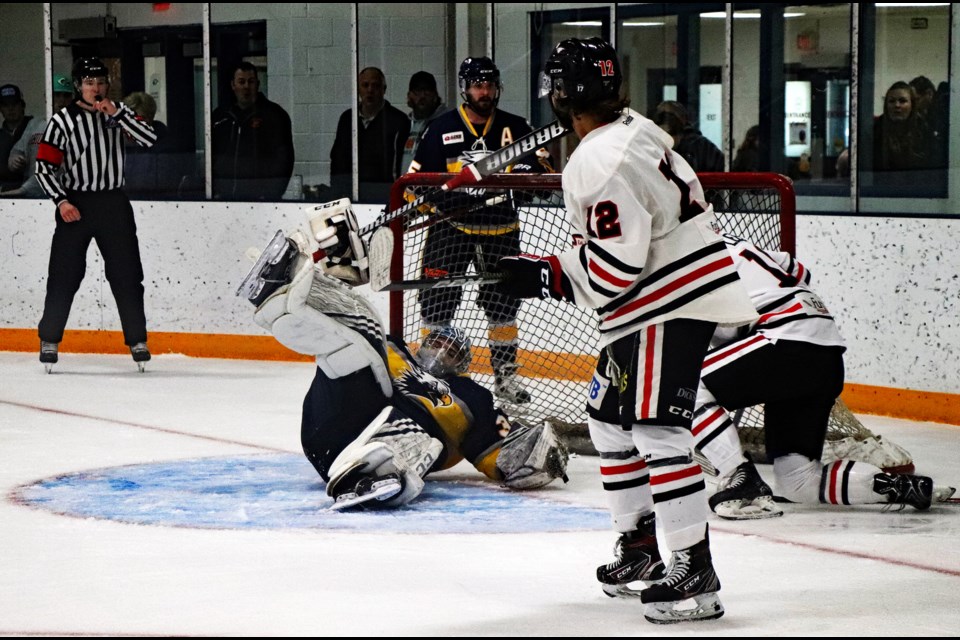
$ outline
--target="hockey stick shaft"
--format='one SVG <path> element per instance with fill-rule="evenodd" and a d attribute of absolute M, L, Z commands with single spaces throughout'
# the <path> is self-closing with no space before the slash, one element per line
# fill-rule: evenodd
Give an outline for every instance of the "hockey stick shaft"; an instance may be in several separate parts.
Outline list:
<path fill-rule="evenodd" d="M 467 166 L 458 174 L 442 185 L 431 190 L 405 205 L 391 212 L 383 214 L 370 224 L 360 229 L 360 236 L 367 237 L 378 228 L 418 210 L 421 206 L 434 200 L 438 195 L 465 185 L 472 184 L 507 167 L 522 157 L 553 140 L 569 133 L 557 120 L 528 134 Z"/>
<path fill-rule="evenodd" d="M 497 273 L 482 273 L 434 278 L 428 278 L 413 280 L 404 280 L 388 282 L 381 290 L 386 291 L 419 290 L 479 284 L 491 284 L 503 281 L 503 274 Z"/>

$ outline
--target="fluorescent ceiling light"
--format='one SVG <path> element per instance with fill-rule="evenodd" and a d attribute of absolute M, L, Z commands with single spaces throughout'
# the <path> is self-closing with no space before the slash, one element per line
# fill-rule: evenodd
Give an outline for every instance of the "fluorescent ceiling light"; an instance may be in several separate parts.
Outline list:
<path fill-rule="evenodd" d="M 571 22 L 564 22 L 561 24 L 565 26 L 588 27 L 598 27 L 602 26 L 602 21 L 573 21 Z"/>
<path fill-rule="evenodd" d="M 932 7 L 949 6 L 951 3 L 876 3 L 876 7 L 904 7 L 919 8 Z"/>
<path fill-rule="evenodd" d="M 626 21 L 622 23 L 622 26 L 629 27 L 641 27 L 664 26 L 666 23 L 662 21 L 638 21 L 628 22 Z"/>
<path fill-rule="evenodd" d="M 755 12 L 734 12 L 732 17 L 743 19 L 758 19 L 761 17 L 759 11 Z M 700 18 L 709 18 L 726 19 L 726 12 L 708 12 L 700 14 Z M 787 12 L 783 14 L 785 18 L 798 17 L 806 15 L 805 13 L 791 12 Z"/>

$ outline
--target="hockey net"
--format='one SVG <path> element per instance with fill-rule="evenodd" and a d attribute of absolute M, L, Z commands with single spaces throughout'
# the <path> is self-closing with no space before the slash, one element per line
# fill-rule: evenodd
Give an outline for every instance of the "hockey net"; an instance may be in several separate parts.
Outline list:
<path fill-rule="evenodd" d="M 517 315 L 519 346 L 516 357 L 519 384 L 530 395 L 528 402 L 501 402 L 507 414 L 551 422 L 575 452 L 594 453 L 587 434 L 585 404 L 595 362 L 598 336 L 594 311 L 549 300 L 523 300 Z M 573 238 L 565 216 L 560 174 L 532 175 L 502 174 L 490 177 L 468 189 L 445 194 L 439 204 L 415 219 L 397 220 L 392 224 L 394 243 L 390 272 L 390 280 L 415 280 L 423 277 L 426 238 L 431 229 L 474 221 L 477 213 L 493 214 L 487 217 L 504 222 L 516 211 L 520 230 L 520 252 L 538 255 L 552 255 L 570 248 Z M 750 240 L 759 247 L 795 253 L 795 196 L 789 179 L 776 174 L 749 173 L 733 174 L 712 173 L 699 175 L 708 200 L 713 204 L 720 224 L 727 231 Z M 510 315 L 477 286 L 431 290 L 432 308 L 445 307 L 451 323 L 461 328 L 472 338 L 474 355 L 470 370 L 474 379 L 494 391 L 497 342 L 512 330 L 496 320 Z M 462 265 L 450 272 L 472 274 L 494 270 L 498 254 L 515 254 L 511 248 L 497 245 L 497 227 L 463 226 L 486 237 L 479 242 L 459 242 L 460 234 L 450 234 L 450 240 L 431 246 L 429 264 Z M 391 334 L 416 348 L 424 327 L 418 291 L 391 291 L 389 326 Z M 875 437 L 838 399 L 829 424 L 827 438 L 830 442 L 847 441 L 846 451 Z M 757 462 L 765 461 L 762 405 L 735 412 L 734 417 L 746 451 Z M 404 205 L 404 193 L 418 195 L 449 180 L 450 174 L 407 174 L 392 187 L 391 210 Z M 912 463 L 905 451 L 897 460 L 868 459 L 881 467 L 903 467 Z M 827 445 L 825 459 L 829 458 L 832 447 Z"/>

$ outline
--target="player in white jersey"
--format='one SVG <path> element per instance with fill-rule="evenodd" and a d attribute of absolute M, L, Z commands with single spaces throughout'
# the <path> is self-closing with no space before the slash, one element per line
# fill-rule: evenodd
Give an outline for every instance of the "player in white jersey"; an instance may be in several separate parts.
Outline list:
<path fill-rule="evenodd" d="M 553 297 L 598 310 L 601 350 L 588 402 L 590 436 L 600 455 L 602 481 L 619 537 L 616 561 L 598 568 L 597 575 L 608 595 L 640 594 L 649 621 L 664 623 L 719 617 L 724 612 L 716 592 L 721 588 L 711 560 L 706 521 L 709 514 L 703 477 L 692 453 L 691 423 L 702 361 L 717 323 L 749 323 L 756 315 L 718 232 L 713 212 L 691 167 L 671 149 L 673 142 L 655 123 L 629 109 L 619 93 L 622 77 L 615 50 L 601 38 L 564 40 L 554 49 L 546 65 L 542 86 L 561 122 L 576 132 L 581 141 L 563 173 L 564 196 L 569 219 L 581 243 L 560 255 L 541 258 L 522 256 L 502 258 L 497 265 L 507 274 L 500 289 L 517 297 Z M 673 560 L 666 573 L 657 546 L 654 510 Z M 639 593 L 625 586 L 631 581 L 661 579 Z M 679 604 L 692 597 L 697 602 L 688 608 Z"/>
<path fill-rule="evenodd" d="M 827 306 L 810 288 L 811 272 L 787 253 L 762 250 L 739 237 L 723 235 L 737 269 L 760 316 L 756 321 L 733 330 L 717 330 L 714 345 L 704 362 L 692 430 L 697 446 L 719 471 L 719 491 L 710 498 L 710 506 L 719 516 L 735 520 L 782 516 L 782 511 L 772 502 L 772 492 L 742 452 L 736 429 L 727 412 L 763 403 L 767 454 L 773 461 L 777 493 L 793 502 L 839 504 L 893 503 L 923 509 L 930 507 L 933 486 L 930 477 L 887 474 L 869 463 L 840 459 L 824 466 L 820 461 L 831 409 L 843 388 L 845 343 Z"/>

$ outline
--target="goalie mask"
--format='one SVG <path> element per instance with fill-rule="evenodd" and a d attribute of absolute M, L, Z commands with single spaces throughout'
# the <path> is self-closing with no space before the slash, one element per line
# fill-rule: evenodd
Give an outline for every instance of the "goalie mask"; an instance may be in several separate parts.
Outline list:
<path fill-rule="evenodd" d="M 466 373 L 472 358 L 470 338 L 460 329 L 455 327 L 443 327 L 429 332 L 424 338 L 416 354 L 416 358 L 422 368 L 435 377 L 442 378 Z"/>

